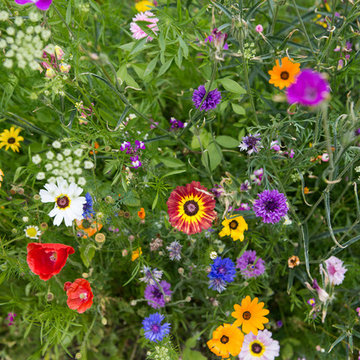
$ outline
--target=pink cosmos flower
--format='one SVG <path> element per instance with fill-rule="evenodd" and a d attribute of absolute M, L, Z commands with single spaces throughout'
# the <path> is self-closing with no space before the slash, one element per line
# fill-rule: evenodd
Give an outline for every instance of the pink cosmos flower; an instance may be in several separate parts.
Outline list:
<path fill-rule="evenodd" d="M 15 0 L 16 3 L 20 5 L 24 5 L 30 3 L 34 3 L 37 7 L 39 9 L 45 11 L 49 8 L 52 2 L 52 0 Z"/>
<path fill-rule="evenodd" d="M 340 285 L 343 281 L 347 270 L 343 265 L 343 261 L 338 258 L 334 256 L 331 256 L 330 258 L 325 261 L 326 267 L 330 282 L 333 285 Z"/>
<path fill-rule="evenodd" d="M 146 32 L 145 33 L 137 23 L 138 21 L 142 22 L 146 22 L 150 24 L 144 26 L 148 27 L 150 29 L 149 33 L 153 32 L 156 35 L 159 30 L 157 23 L 159 19 L 155 17 L 153 13 L 149 11 L 145 11 L 147 12 L 138 13 L 132 20 L 134 21 L 130 24 L 130 29 L 133 35 L 132 35 L 134 39 L 140 39 L 147 38 L 147 42 L 152 41 L 153 37 L 149 36 Z"/>

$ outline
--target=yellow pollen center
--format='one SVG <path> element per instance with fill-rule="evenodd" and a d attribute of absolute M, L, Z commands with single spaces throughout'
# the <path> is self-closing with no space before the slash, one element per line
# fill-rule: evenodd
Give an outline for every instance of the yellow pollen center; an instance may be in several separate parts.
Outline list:
<path fill-rule="evenodd" d="M 30 237 L 35 237 L 37 235 L 37 231 L 34 227 L 30 227 L 32 228 L 28 228 L 26 231 L 26 234 Z"/>

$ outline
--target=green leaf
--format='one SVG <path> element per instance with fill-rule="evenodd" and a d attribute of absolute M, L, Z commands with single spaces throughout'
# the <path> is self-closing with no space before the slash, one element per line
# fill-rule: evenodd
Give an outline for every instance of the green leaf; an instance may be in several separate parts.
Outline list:
<path fill-rule="evenodd" d="M 218 82 L 220 82 L 227 91 L 241 95 L 245 94 L 246 92 L 247 91 L 236 82 L 235 81 L 228 78 L 223 78 L 225 79 L 219 79 Z"/>
<path fill-rule="evenodd" d="M 219 136 L 217 137 L 216 138 L 216 142 L 223 147 L 228 148 L 235 148 L 239 146 L 239 141 L 229 136 Z"/>
<path fill-rule="evenodd" d="M 68 3 L 66 13 L 66 23 L 69 24 L 70 24 L 71 18 L 71 1 L 68 1 Z"/>
<path fill-rule="evenodd" d="M 89 267 L 93 258 L 95 254 L 95 248 L 93 244 L 86 244 L 88 245 L 83 245 L 79 246 L 80 256 L 83 262 L 86 267 Z"/>
<path fill-rule="evenodd" d="M 220 164 L 222 159 L 222 155 L 221 148 L 215 143 L 217 142 L 211 142 L 207 149 L 203 152 L 202 157 L 202 162 L 205 167 L 209 166 L 209 169 L 212 171 Z"/>
<path fill-rule="evenodd" d="M 331 345 L 328 351 L 329 354 L 335 346 L 343 340 L 345 339 L 346 335 L 346 333 L 344 333 L 336 339 Z"/>
<path fill-rule="evenodd" d="M 168 158 L 161 158 L 161 162 L 167 167 L 172 168 L 176 168 L 181 167 L 186 165 L 180 160 L 176 158 L 166 157 Z"/>
<path fill-rule="evenodd" d="M 174 170 L 162 176 L 161 179 L 165 178 L 166 177 L 182 173 L 186 171 L 187 170 Z"/>
<path fill-rule="evenodd" d="M 183 360 L 207 360 L 207 358 L 200 353 L 200 352 L 188 349 L 189 348 L 186 348 L 183 353 L 183 357 L 182 355 Z"/>
<path fill-rule="evenodd" d="M 126 193 L 122 199 L 122 203 L 125 205 L 132 207 L 139 207 L 141 204 L 141 202 L 138 194 L 134 191 L 130 190 L 130 191 Z"/>
<path fill-rule="evenodd" d="M 202 129 L 199 136 L 202 147 L 205 148 L 207 147 L 212 138 L 211 134 L 207 131 L 204 129 Z M 198 137 L 194 135 L 192 139 L 191 146 L 192 149 L 196 150 L 201 148 L 200 145 Z"/>
<path fill-rule="evenodd" d="M 158 60 L 158 56 L 157 56 L 152 60 L 151 60 L 146 68 L 146 69 L 143 75 L 145 77 L 152 73 L 156 66 Z"/>
<path fill-rule="evenodd" d="M 239 115 L 244 115 L 246 114 L 245 109 L 241 106 L 237 104 L 232 103 L 232 108 L 235 113 Z"/>
<path fill-rule="evenodd" d="M 180 46 L 183 51 L 184 57 L 187 58 L 188 58 L 189 53 L 189 49 L 187 45 L 181 37 L 178 38 Z"/>
<path fill-rule="evenodd" d="M 158 75 L 157 75 L 158 77 L 162 75 L 167 71 L 171 64 L 173 60 L 173 58 L 169 60 L 164 63 L 160 68 Z"/>

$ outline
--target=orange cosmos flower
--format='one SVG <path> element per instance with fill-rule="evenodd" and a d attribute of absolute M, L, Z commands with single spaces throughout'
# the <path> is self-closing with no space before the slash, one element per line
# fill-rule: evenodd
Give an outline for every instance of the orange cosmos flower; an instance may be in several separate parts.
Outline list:
<path fill-rule="evenodd" d="M 300 71 L 300 63 L 292 63 L 288 57 L 281 58 L 281 65 L 279 64 L 279 60 L 276 60 L 276 66 L 274 66 L 272 70 L 268 71 L 271 77 L 269 83 L 281 89 L 290 86 L 295 80 L 296 76 Z"/>
<path fill-rule="evenodd" d="M 146 215 L 144 208 L 141 208 L 139 212 L 138 210 L 138 217 L 141 219 L 145 219 L 145 215 Z"/>
<path fill-rule="evenodd" d="M 213 333 L 213 338 L 207 342 L 209 349 L 218 356 L 220 356 L 224 359 L 228 359 L 230 355 L 236 356 L 240 353 L 244 337 L 243 333 L 241 332 L 239 328 L 230 324 L 223 324 L 216 329 Z"/>
<path fill-rule="evenodd" d="M 269 310 L 263 308 L 264 304 L 263 302 L 258 303 L 258 299 L 256 296 L 252 301 L 249 295 L 242 300 L 241 305 L 235 304 L 233 309 L 235 310 L 232 314 L 233 317 L 237 319 L 234 323 L 235 326 L 242 326 L 242 331 L 247 334 L 251 332 L 255 335 L 257 335 L 259 329 L 261 330 L 265 329 L 263 324 L 270 322 L 265 316 L 265 315 L 269 314 Z"/>

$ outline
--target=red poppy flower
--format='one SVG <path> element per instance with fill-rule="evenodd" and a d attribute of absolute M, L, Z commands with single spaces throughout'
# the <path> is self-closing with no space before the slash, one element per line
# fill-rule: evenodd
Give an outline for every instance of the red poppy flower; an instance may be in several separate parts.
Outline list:
<path fill-rule="evenodd" d="M 189 235 L 201 232 L 201 231 L 210 228 L 216 216 L 216 212 L 214 211 L 215 205 L 215 200 L 213 194 L 209 193 L 208 189 L 200 184 L 199 182 L 193 181 L 192 183 L 185 186 L 179 186 L 174 190 L 172 192 L 167 202 L 169 220 L 172 226 L 181 231 Z"/>
<path fill-rule="evenodd" d="M 72 283 L 67 281 L 64 285 L 64 289 L 68 297 L 67 302 L 68 307 L 73 310 L 77 310 L 79 313 L 83 313 L 92 306 L 93 300 L 93 294 L 91 289 L 90 284 L 87 280 L 81 278 L 76 280 Z"/>
<path fill-rule="evenodd" d="M 55 243 L 29 243 L 27 246 L 27 261 L 28 265 L 32 272 L 39 276 L 43 280 L 49 280 L 53 276 L 59 273 L 64 266 L 66 262 L 69 255 L 74 253 L 75 251 L 73 247 L 61 244 Z"/>

